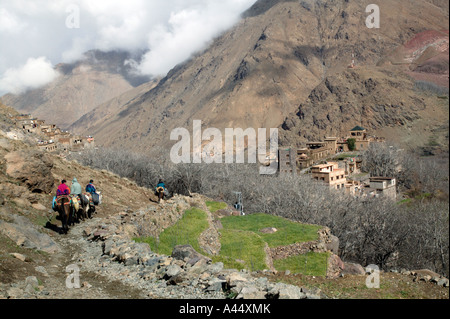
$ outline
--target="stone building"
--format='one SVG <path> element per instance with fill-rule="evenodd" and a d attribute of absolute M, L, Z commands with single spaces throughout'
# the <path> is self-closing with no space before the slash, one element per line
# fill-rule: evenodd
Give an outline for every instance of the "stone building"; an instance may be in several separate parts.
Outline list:
<path fill-rule="evenodd" d="M 382 196 L 387 197 L 393 200 L 397 200 L 397 183 L 395 178 L 389 177 L 370 177 L 369 184 L 365 186 L 362 190 L 366 196 L 377 197 Z"/>
<path fill-rule="evenodd" d="M 279 150 L 278 153 L 279 172 L 283 174 L 295 174 L 297 173 L 296 162 L 296 155 L 293 149 L 287 149 L 283 150 Z"/>
<path fill-rule="evenodd" d="M 330 188 L 337 189 L 345 189 L 346 177 L 345 170 L 340 168 L 339 167 L 338 163 L 334 162 L 328 162 L 330 163 L 317 165 L 311 168 L 312 178 L 318 181 L 322 181 L 330 186 Z"/>

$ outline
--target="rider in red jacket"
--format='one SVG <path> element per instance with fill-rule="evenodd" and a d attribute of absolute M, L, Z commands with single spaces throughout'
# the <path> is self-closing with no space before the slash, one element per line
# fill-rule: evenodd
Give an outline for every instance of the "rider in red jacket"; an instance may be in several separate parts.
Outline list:
<path fill-rule="evenodd" d="M 62 181 L 57 190 L 57 192 L 56 196 L 58 197 L 66 195 L 70 195 L 71 192 L 69 187 L 65 184 L 66 182 L 66 180 L 62 180 Z"/>

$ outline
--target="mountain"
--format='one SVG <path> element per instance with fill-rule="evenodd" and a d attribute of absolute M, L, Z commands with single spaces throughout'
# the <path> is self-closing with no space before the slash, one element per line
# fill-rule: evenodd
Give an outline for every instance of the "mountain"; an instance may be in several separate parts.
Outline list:
<path fill-rule="evenodd" d="M 395 70 L 375 67 L 367 67 L 347 70 L 329 77 L 312 91 L 305 102 L 301 103 L 297 110 L 285 119 L 281 127 L 280 134 L 280 144 L 284 146 L 301 146 L 307 141 L 323 140 L 326 136 L 341 137 L 347 136 L 347 132 L 357 124 L 369 130 L 370 134 L 387 137 L 390 142 L 413 149 L 427 145 L 432 140 L 442 150 L 448 151 L 448 98 L 425 93 L 415 86 L 415 81 L 406 74 L 399 73 Z"/>
<path fill-rule="evenodd" d="M 396 66 L 400 69 L 402 69 L 413 78 L 417 80 L 430 82 L 443 87 L 449 87 L 449 31 L 445 30 L 441 31 L 437 30 L 428 30 L 418 34 L 405 44 L 395 50 L 378 63 L 381 67 L 387 65 Z"/>
<path fill-rule="evenodd" d="M 380 29 L 369 29 L 366 25 L 368 2 L 348 0 L 259 0 L 242 15 L 242 19 L 235 26 L 212 41 L 208 47 L 172 69 L 163 79 L 156 81 L 140 78 L 130 78 L 130 66 L 123 63 L 131 56 L 123 52 L 104 53 L 96 51 L 90 52 L 85 60 L 71 65 L 59 65 L 61 77 L 46 87 L 17 96 L 8 95 L 2 98 L 4 103 L 81 134 L 94 135 L 99 145 L 120 147 L 148 154 L 156 146 L 171 147 L 175 142 L 170 140 L 171 130 L 181 127 L 191 130 L 193 120 L 201 120 L 204 128 L 213 127 L 222 130 L 226 128 L 281 128 L 282 142 L 287 145 L 303 143 L 310 139 L 320 139 L 327 134 L 336 134 L 358 124 L 367 126 L 372 130 L 407 143 L 408 129 L 426 138 L 448 127 L 448 117 L 440 115 L 448 102 L 435 98 L 430 98 L 417 87 L 417 80 L 426 86 L 448 87 L 448 3 L 440 0 L 381 0 L 377 2 L 381 12 Z M 349 104 L 350 113 L 333 112 L 339 120 L 318 121 L 329 108 L 342 107 Z M 323 90 L 331 82 L 336 91 L 324 100 L 315 100 L 314 95 L 328 93 Z M 377 85 L 376 93 L 367 90 L 365 81 L 371 80 Z M 388 111 L 380 113 L 381 105 L 399 105 L 398 109 L 388 107 Z M 313 116 L 297 117 L 300 110 Z M 355 93 L 334 95 L 338 92 L 359 92 L 359 97 Z M 363 107 L 371 112 L 355 112 Z M 347 69 L 353 61 L 356 68 Z M 436 113 L 428 112 L 428 108 L 436 109 Z M 297 126 L 308 132 L 303 134 Z M 130 57 L 139 62 L 139 57 Z"/>
<path fill-rule="evenodd" d="M 75 121 L 101 104 L 124 92 L 128 91 L 141 84 L 148 81 L 148 78 L 131 74 L 131 66 L 124 64 L 126 60 L 135 57 L 125 52 L 116 51 L 114 52 L 88 51 L 82 60 L 71 64 L 60 64 L 55 67 L 60 75 L 56 80 L 41 88 L 28 91 L 19 95 L 7 94 L 1 98 L 3 103 L 10 106 L 23 113 L 30 113 L 37 118 L 45 120 L 49 123 L 55 124 L 63 128 L 67 128 Z"/>
<path fill-rule="evenodd" d="M 180 127 L 191 129 L 193 120 L 202 120 L 203 127 L 228 128 L 271 128 L 280 126 L 298 113 L 299 106 L 307 102 L 309 97 L 330 82 L 343 77 L 349 88 L 362 88 L 362 79 L 366 79 L 365 73 L 373 72 L 383 78 L 375 81 L 388 91 L 391 84 L 399 86 L 408 97 L 404 103 L 405 112 L 413 116 L 404 116 L 399 120 L 376 120 L 377 105 L 373 111 L 363 114 L 376 130 L 384 125 L 400 125 L 409 123 L 418 116 L 414 110 L 423 108 L 423 102 L 419 92 L 414 91 L 414 81 L 404 77 L 404 69 L 396 69 L 381 63 L 391 56 L 393 51 L 406 44 L 418 34 L 430 30 L 448 30 L 448 4 L 440 1 L 400 1 L 384 0 L 378 2 L 382 19 L 380 29 L 367 29 L 365 22 L 368 15 L 365 10 L 368 3 L 345 0 L 312 1 L 278 1 L 260 0 L 243 14 L 243 18 L 237 25 L 214 40 L 207 49 L 171 70 L 152 90 L 138 94 L 105 120 L 91 124 L 87 120 L 73 124 L 77 129 L 96 136 L 96 141 L 106 146 L 118 146 L 142 152 L 149 152 L 153 146 L 169 146 L 174 144 L 169 139 L 171 130 Z M 317 127 L 307 137 L 313 139 L 319 138 L 324 134 L 319 128 L 334 132 L 361 122 L 359 117 L 341 117 L 342 125 L 334 121 L 317 126 L 313 123 L 300 123 L 306 127 Z M 321 104 L 310 104 L 311 112 L 321 115 L 327 106 L 325 101 Z M 342 94 L 340 103 L 346 104 L 355 96 Z M 357 67 L 353 73 L 347 70 L 353 58 Z M 106 104 L 91 113 L 104 112 L 110 107 Z M 354 98 L 352 108 L 363 101 Z M 384 96 L 384 103 L 397 104 L 387 100 L 390 96 Z M 375 102 L 368 97 L 367 103 Z M 360 94 L 371 94 L 363 90 Z"/>

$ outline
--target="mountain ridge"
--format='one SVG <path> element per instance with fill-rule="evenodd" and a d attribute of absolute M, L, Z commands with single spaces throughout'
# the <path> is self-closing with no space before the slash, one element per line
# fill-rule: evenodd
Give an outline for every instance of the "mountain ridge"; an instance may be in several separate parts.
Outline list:
<path fill-rule="evenodd" d="M 313 90 L 322 85 L 329 78 L 346 71 L 353 58 L 357 68 L 369 70 L 376 66 L 402 81 L 404 69 L 394 69 L 389 65 L 381 65 L 380 61 L 389 60 L 393 52 L 423 31 L 447 29 L 448 15 L 448 4 L 441 1 L 401 1 L 384 0 L 379 2 L 382 13 L 382 24 L 380 29 L 368 29 L 365 25 L 367 4 L 353 1 L 285 1 L 259 0 L 243 14 L 243 19 L 232 28 L 216 38 L 209 47 L 176 66 L 155 85 L 124 91 L 125 95 L 118 98 L 119 92 L 78 121 L 70 125 L 71 130 L 84 134 L 95 135 L 97 143 L 107 147 L 119 147 L 141 152 L 150 152 L 156 146 L 171 147 L 170 132 L 179 126 L 191 130 L 193 120 L 201 120 L 204 125 L 222 130 L 226 128 L 273 128 L 282 126 L 286 119 L 297 112 L 299 105 L 306 102 Z M 353 125 L 356 120 L 352 117 L 346 125 Z M 359 83 L 347 83 L 358 88 Z"/>

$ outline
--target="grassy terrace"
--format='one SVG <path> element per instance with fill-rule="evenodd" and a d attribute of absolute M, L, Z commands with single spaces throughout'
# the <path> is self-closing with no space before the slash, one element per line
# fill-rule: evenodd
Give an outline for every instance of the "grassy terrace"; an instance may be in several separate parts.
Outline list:
<path fill-rule="evenodd" d="M 274 267 L 279 271 L 283 272 L 289 269 L 291 272 L 298 273 L 309 276 L 326 276 L 327 272 L 327 268 L 329 253 L 317 253 L 309 252 L 309 253 L 302 255 L 290 257 L 282 260 L 274 260 Z"/>
<path fill-rule="evenodd" d="M 207 219 L 207 214 L 203 211 L 197 208 L 193 208 L 186 211 L 182 219 L 178 221 L 175 225 L 164 230 L 160 235 L 159 242 L 153 237 L 139 238 L 135 238 L 135 242 L 143 242 L 149 244 L 152 250 L 160 254 L 171 255 L 174 247 L 178 245 L 184 245 L 189 244 L 198 252 L 204 253 L 199 246 L 198 239 L 202 232 L 204 232 L 209 226 Z"/>
<path fill-rule="evenodd" d="M 273 247 L 286 246 L 292 244 L 317 240 L 318 236 L 317 232 L 322 227 L 314 225 L 307 225 L 293 222 L 276 216 L 264 214 L 252 214 L 254 215 L 240 216 L 241 217 L 233 216 L 226 217 L 221 220 L 224 229 L 231 230 L 249 231 L 254 233 L 261 237 L 272 249 Z M 269 227 L 275 227 L 278 231 L 273 234 L 266 234 L 259 231 Z"/>
<path fill-rule="evenodd" d="M 226 268 L 257 270 L 267 269 L 266 261 L 265 246 L 273 247 L 286 246 L 291 244 L 318 240 L 317 232 L 322 227 L 314 225 L 308 225 L 292 222 L 283 218 L 264 214 L 255 214 L 244 216 L 231 216 L 220 219 L 223 227 L 220 231 L 221 250 L 219 256 L 208 256 L 215 262 L 223 262 Z M 207 213 L 197 208 L 193 208 L 187 211 L 182 219 L 161 233 L 158 243 L 154 237 L 144 238 L 136 238 L 136 242 L 144 242 L 149 244 L 153 251 L 161 254 L 170 255 L 175 246 L 189 244 L 198 252 L 207 255 L 199 246 L 198 239 L 201 233 L 208 228 Z M 326 269 L 328 254 L 322 254 L 308 253 L 310 254 L 275 261 L 274 265 L 277 270 L 283 271 L 288 269 L 292 272 L 308 275 L 322 276 L 326 274 Z M 208 209 L 213 213 L 226 207 L 226 203 L 206 202 Z M 261 233 L 261 229 L 272 227 L 277 229 L 277 233 L 269 234 Z"/>
<path fill-rule="evenodd" d="M 217 202 L 207 201 L 206 204 L 208 208 L 208 210 L 212 213 L 214 213 L 219 210 L 227 208 L 227 204 L 223 202 Z"/>

